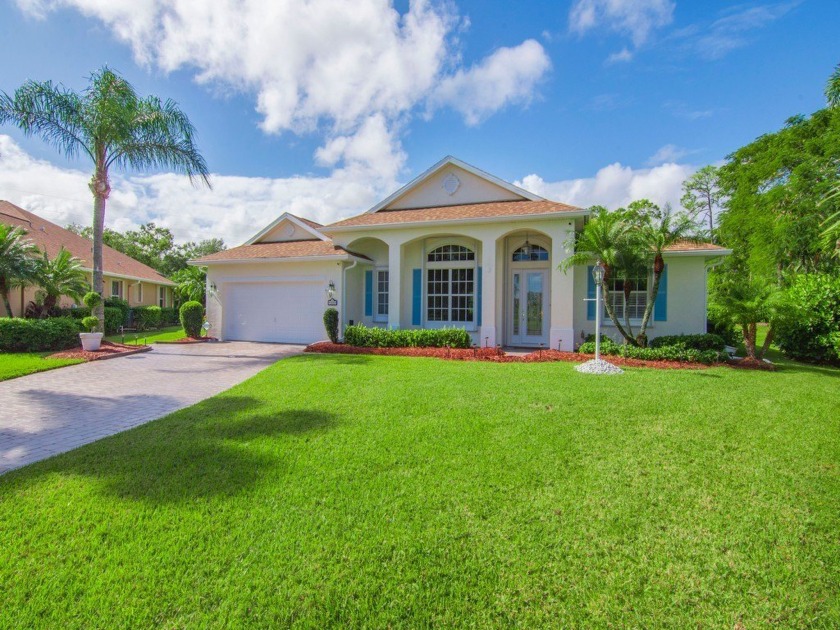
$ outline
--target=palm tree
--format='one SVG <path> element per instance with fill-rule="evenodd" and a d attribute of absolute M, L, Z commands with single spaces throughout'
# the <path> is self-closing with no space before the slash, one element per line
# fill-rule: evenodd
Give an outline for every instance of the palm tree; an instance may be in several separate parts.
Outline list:
<path fill-rule="evenodd" d="M 28 284 L 32 281 L 34 273 L 34 257 L 38 250 L 26 236 L 26 231 L 22 228 L 0 223 L 0 294 L 8 317 L 12 317 L 12 311 L 9 299 L 9 291 L 16 287 Z"/>
<path fill-rule="evenodd" d="M 47 82 L 26 81 L 11 97 L 5 93 L 0 94 L 0 123 L 12 123 L 28 135 L 39 136 L 68 157 L 87 156 L 93 163 L 93 174 L 89 186 L 94 198 L 93 217 L 93 291 L 103 293 L 103 235 L 106 203 L 111 192 L 110 168 L 151 169 L 168 168 L 187 175 L 193 182 L 197 177 L 209 187 L 209 171 L 194 142 L 195 130 L 187 117 L 171 99 L 164 102 L 153 96 L 141 98 L 124 78 L 106 67 L 92 74 L 88 87 L 81 93 Z M 104 322 L 104 308 L 102 303 L 95 308 L 95 316 Z"/>
<path fill-rule="evenodd" d="M 773 322 L 784 307 L 782 295 L 771 283 L 744 276 L 731 278 L 715 288 L 713 299 L 741 330 L 748 359 L 760 360 L 764 357 L 772 342 L 774 333 Z M 761 349 L 756 346 L 757 322 L 770 322 L 771 325 Z"/>
<path fill-rule="evenodd" d="M 619 211 L 612 212 L 601 206 L 592 206 L 593 213 L 582 231 L 574 237 L 573 245 L 576 252 L 561 263 L 561 268 L 565 273 L 574 266 L 587 265 L 596 260 L 600 260 L 605 267 L 603 285 L 608 286 L 611 279 L 625 277 L 627 280 L 628 270 L 637 270 L 639 263 L 639 255 L 638 232 L 631 221 L 627 212 Z M 631 331 L 619 321 L 612 303 L 608 297 L 609 291 L 603 291 L 603 302 L 605 310 L 618 331 L 630 345 L 638 345 Z"/>
<path fill-rule="evenodd" d="M 681 243 L 698 243 L 703 240 L 696 236 L 697 228 L 696 223 L 688 216 L 684 214 L 674 214 L 667 204 L 664 209 L 647 213 L 641 218 L 640 243 L 642 247 L 641 253 L 649 263 L 648 267 L 652 267 L 652 283 L 648 290 L 647 302 L 645 308 L 637 339 L 640 345 L 646 345 L 646 330 L 653 312 L 660 284 L 665 268 L 663 254 L 669 247 Z"/>
<path fill-rule="evenodd" d="M 826 85 L 825 91 L 828 107 L 840 107 L 840 64 L 838 64 L 829 79 Z"/>
<path fill-rule="evenodd" d="M 85 271 L 83 269 L 81 260 L 73 256 L 69 251 L 62 247 L 56 256 L 51 261 L 45 251 L 40 258 L 36 259 L 35 283 L 41 287 L 37 294 L 38 301 L 42 306 L 40 318 L 45 318 L 49 312 L 59 301 L 61 297 L 68 296 L 78 303 L 89 288 Z"/>
<path fill-rule="evenodd" d="M 179 285 L 175 289 L 176 294 L 184 301 L 198 301 L 203 304 L 205 300 L 206 290 L 206 274 L 202 269 L 192 266 L 188 266 L 174 273 L 170 278 Z"/>

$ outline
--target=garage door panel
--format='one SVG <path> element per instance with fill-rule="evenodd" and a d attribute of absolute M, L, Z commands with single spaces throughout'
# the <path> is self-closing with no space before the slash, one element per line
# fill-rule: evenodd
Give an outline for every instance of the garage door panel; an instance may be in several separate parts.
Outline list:
<path fill-rule="evenodd" d="M 325 335 L 321 319 L 323 308 L 323 293 L 320 282 L 245 282 L 228 284 L 225 291 L 225 339 L 237 340 L 298 343 L 311 343 L 323 339 Z"/>

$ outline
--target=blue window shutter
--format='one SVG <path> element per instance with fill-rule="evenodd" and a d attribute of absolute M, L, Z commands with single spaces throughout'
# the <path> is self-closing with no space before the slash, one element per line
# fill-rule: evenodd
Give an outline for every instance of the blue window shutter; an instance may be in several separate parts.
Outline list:
<path fill-rule="evenodd" d="M 587 266 L 587 300 L 587 320 L 595 320 L 596 312 L 596 305 L 595 301 L 596 295 L 596 287 L 593 276 L 593 266 Z"/>
<path fill-rule="evenodd" d="M 667 321 L 667 294 L 668 266 L 666 263 L 661 277 L 656 300 L 654 306 L 654 321 Z"/>
<path fill-rule="evenodd" d="M 418 326 L 421 325 L 422 293 L 422 269 L 413 269 L 412 276 L 413 281 L 412 294 L 412 325 Z"/>
<path fill-rule="evenodd" d="M 365 316 L 373 316 L 373 270 L 369 270 L 365 272 L 365 295 L 364 310 Z"/>
<path fill-rule="evenodd" d="M 478 266 L 478 271 L 476 293 L 477 305 L 476 322 L 479 327 L 482 323 L 482 267 Z"/>

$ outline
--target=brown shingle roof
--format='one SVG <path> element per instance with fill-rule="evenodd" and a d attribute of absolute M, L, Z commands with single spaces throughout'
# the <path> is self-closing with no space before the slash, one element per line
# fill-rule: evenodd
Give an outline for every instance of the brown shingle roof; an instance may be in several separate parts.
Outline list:
<path fill-rule="evenodd" d="M 358 215 L 326 226 L 326 229 L 360 226 L 373 226 L 421 222 L 463 220 L 503 217 L 511 217 L 571 212 L 584 212 L 583 209 L 562 203 L 545 200 L 527 201 L 516 201 L 494 202 L 403 210 L 382 210 L 375 213 Z"/>
<path fill-rule="evenodd" d="M 295 241 L 260 243 L 249 245 L 243 245 L 205 256 L 192 262 L 199 264 L 236 260 L 248 260 L 294 258 L 315 258 L 350 254 L 362 258 L 366 257 L 355 254 L 335 245 L 332 241 L 314 240 L 306 240 L 304 241 Z"/>
<path fill-rule="evenodd" d="M 715 251 L 719 250 L 724 251 L 728 251 L 727 249 L 712 243 L 700 242 L 681 241 L 670 246 L 666 247 L 664 251 L 676 252 L 691 251 Z"/>
<path fill-rule="evenodd" d="M 21 227 L 27 231 L 26 237 L 52 258 L 64 247 L 82 261 L 82 265 L 88 270 L 92 270 L 92 241 L 50 222 L 7 201 L 0 200 L 0 222 Z M 105 275 L 126 276 L 169 286 L 175 284 L 150 267 L 106 245 L 103 249 L 103 266 Z"/>

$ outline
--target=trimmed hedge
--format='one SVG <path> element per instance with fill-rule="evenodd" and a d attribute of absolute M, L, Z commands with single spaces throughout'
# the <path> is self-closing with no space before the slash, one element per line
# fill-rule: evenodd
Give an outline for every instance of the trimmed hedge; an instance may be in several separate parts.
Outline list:
<path fill-rule="evenodd" d="M 724 350 L 726 343 L 725 339 L 715 334 L 707 333 L 705 334 L 681 335 L 660 336 L 655 338 L 650 342 L 649 347 L 654 348 L 659 348 L 665 346 L 680 346 L 701 351 L 714 350 L 719 352 Z"/>
<path fill-rule="evenodd" d="M 80 342 L 78 335 L 81 329 L 79 322 L 75 319 L 63 317 L 44 319 L 0 318 L 0 351 L 7 352 L 28 352 L 59 351 L 78 346 Z"/>
<path fill-rule="evenodd" d="M 331 342 L 336 343 L 338 342 L 338 328 L 339 320 L 338 311 L 334 308 L 329 308 L 324 312 L 323 319 L 326 332 Z"/>
<path fill-rule="evenodd" d="M 708 364 L 726 360 L 726 353 L 715 350 L 699 350 L 678 345 L 642 348 L 625 344 L 617 344 L 611 340 L 601 341 L 601 354 L 617 356 L 642 360 L 659 361 L 665 360 L 669 361 L 696 362 Z M 596 344 L 592 341 L 583 343 L 577 351 L 584 354 L 594 354 Z"/>
<path fill-rule="evenodd" d="M 179 312 L 177 308 L 173 307 L 165 307 L 161 309 L 161 325 L 167 326 L 170 325 L 175 325 L 179 324 Z"/>
<path fill-rule="evenodd" d="M 141 332 L 152 328 L 156 328 L 160 326 L 162 317 L 162 309 L 158 306 L 144 306 L 133 308 L 133 319 L 134 327 Z"/>
<path fill-rule="evenodd" d="M 786 355 L 795 359 L 840 365 L 840 277 L 827 274 L 802 274 L 795 278 L 786 295 L 790 310 L 778 322 L 774 322 L 775 342 Z"/>
<path fill-rule="evenodd" d="M 123 312 L 120 308 L 110 307 L 104 307 L 104 321 L 105 334 L 112 335 L 119 332 L 120 327 L 124 325 L 124 316 Z M 75 320 L 80 320 L 91 315 L 91 309 L 87 307 L 79 307 L 75 308 L 65 308 L 59 309 L 59 317 L 71 318 Z"/>
<path fill-rule="evenodd" d="M 180 321 L 186 335 L 191 338 L 200 338 L 204 321 L 204 307 L 199 301 L 188 301 L 181 306 L 180 311 Z"/>
<path fill-rule="evenodd" d="M 370 328 L 360 324 L 346 327 L 344 342 L 349 345 L 364 347 L 436 347 L 469 348 L 473 345 L 470 336 L 465 329 L 453 328 L 431 329 L 397 329 L 391 330 L 374 327 Z"/>

